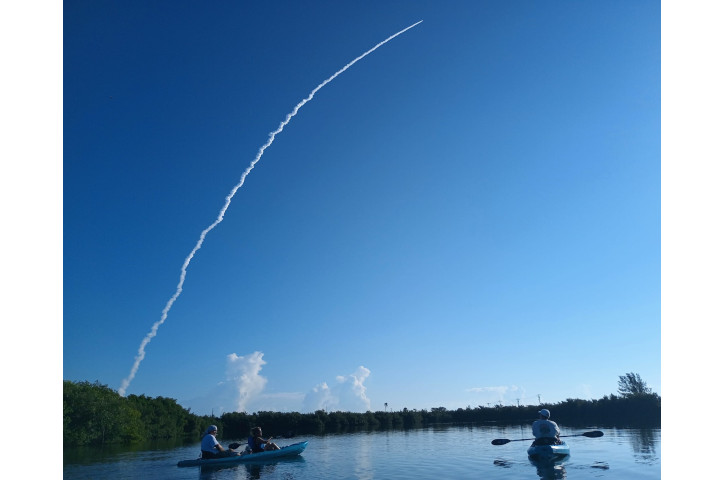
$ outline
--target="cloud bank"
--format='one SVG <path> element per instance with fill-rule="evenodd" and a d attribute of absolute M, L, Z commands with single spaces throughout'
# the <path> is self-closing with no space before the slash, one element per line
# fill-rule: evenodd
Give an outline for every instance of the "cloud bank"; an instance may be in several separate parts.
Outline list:
<path fill-rule="evenodd" d="M 268 381 L 261 373 L 267 362 L 263 359 L 264 353 L 257 351 L 241 356 L 234 353 L 226 355 L 226 367 L 225 378 L 217 383 L 207 395 L 185 402 L 188 407 L 197 414 L 206 415 L 213 413 L 217 415 L 234 411 L 241 412 L 270 411 L 310 413 L 317 410 L 363 412 L 370 410 L 371 402 L 366 393 L 367 387 L 363 384 L 372 372 L 367 368 L 361 365 L 351 374 L 339 375 L 331 382 L 324 381 L 313 387 L 307 392 L 282 392 L 268 393 L 264 391 Z"/>

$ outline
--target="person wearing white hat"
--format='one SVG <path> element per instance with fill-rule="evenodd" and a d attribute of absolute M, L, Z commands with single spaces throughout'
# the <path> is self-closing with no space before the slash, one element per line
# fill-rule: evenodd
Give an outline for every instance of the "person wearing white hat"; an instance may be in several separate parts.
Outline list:
<path fill-rule="evenodd" d="M 203 459 L 210 459 L 230 456 L 239 455 L 239 453 L 231 450 L 225 450 L 215 437 L 219 429 L 214 425 L 209 425 L 201 442 L 201 453 Z"/>
<path fill-rule="evenodd" d="M 560 442 L 559 438 L 560 430 L 557 424 L 549 419 L 551 415 L 550 411 L 547 409 L 543 409 L 538 412 L 540 417 L 532 424 L 532 433 L 536 439 L 534 443 L 538 445 L 557 444 Z"/>

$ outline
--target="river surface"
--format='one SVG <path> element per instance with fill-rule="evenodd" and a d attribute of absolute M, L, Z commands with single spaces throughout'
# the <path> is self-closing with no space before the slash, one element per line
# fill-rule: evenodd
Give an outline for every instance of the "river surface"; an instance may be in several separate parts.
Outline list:
<path fill-rule="evenodd" d="M 178 467 L 178 461 L 197 458 L 199 454 L 199 444 L 143 450 L 107 452 L 81 455 L 74 451 L 64 452 L 63 480 L 107 479 L 212 480 L 283 479 L 287 480 L 306 479 L 515 479 L 601 479 L 652 480 L 661 478 L 661 429 L 620 429 L 610 428 L 568 429 L 562 425 L 562 435 L 577 435 L 594 429 L 604 431 L 604 436 L 597 438 L 574 436 L 565 438 L 571 449 L 571 455 L 559 463 L 541 465 L 529 461 L 525 452 L 531 441 L 512 441 L 504 445 L 493 446 L 490 441 L 499 437 L 514 440 L 531 438 L 529 428 L 517 426 L 441 426 L 412 430 L 338 434 L 274 440 L 281 446 L 305 440 L 310 442 L 302 455 L 296 458 L 255 465 L 243 464 L 216 468 Z M 223 445 L 245 439 L 219 439 Z"/>

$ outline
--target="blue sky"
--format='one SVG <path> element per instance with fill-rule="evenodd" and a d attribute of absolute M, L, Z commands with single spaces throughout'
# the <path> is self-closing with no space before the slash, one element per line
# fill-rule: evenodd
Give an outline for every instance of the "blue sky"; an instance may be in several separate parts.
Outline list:
<path fill-rule="evenodd" d="M 101 382 L 130 394 L 171 397 L 198 414 L 238 410 L 370 410 L 446 407 L 548 402 L 616 394 L 618 376 L 634 371 L 661 393 L 661 204 L 660 2 L 479 2 L 183 2 L 65 2 L 63 14 L 63 379 Z M 378 48 L 319 90 L 273 140 L 188 265 L 182 289 L 150 342 L 133 378 L 127 381 L 140 346 L 177 290 L 183 264 L 265 142 L 290 112 L 326 79 L 384 39 L 423 19 L 418 25 Z"/>

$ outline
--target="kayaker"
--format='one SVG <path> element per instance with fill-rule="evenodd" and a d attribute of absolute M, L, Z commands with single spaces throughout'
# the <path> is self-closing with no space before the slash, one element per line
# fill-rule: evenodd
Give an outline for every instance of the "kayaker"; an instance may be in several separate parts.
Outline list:
<path fill-rule="evenodd" d="M 225 450 L 221 445 L 216 438 L 218 431 L 217 427 L 214 425 L 210 425 L 207 429 L 202 439 L 201 444 L 202 459 L 209 459 L 240 455 L 239 453 L 231 450 Z"/>
<path fill-rule="evenodd" d="M 257 453 L 266 451 L 277 450 L 281 449 L 276 444 L 270 441 L 272 439 L 266 439 L 262 438 L 262 431 L 261 427 L 254 427 L 251 431 L 251 435 L 249 438 L 249 445 L 253 453 Z"/>
<path fill-rule="evenodd" d="M 560 443 L 559 437 L 560 433 L 560 430 L 557 424 L 549 419 L 551 415 L 550 411 L 547 409 L 543 409 L 538 412 L 540 417 L 532 424 L 532 431 L 535 438 L 534 445 L 548 445 Z"/>

